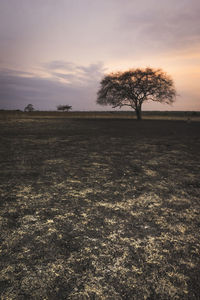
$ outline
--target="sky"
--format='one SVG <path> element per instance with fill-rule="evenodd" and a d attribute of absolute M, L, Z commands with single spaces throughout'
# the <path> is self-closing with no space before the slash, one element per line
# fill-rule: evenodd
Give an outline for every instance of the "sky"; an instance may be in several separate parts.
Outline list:
<path fill-rule="evenodd" d="M 176 101 L 172 106 L 153 102 L 143 104 L 143 110 L 200 110 L 200 0 L 194 0 L 56 0 L 0 0 L 0 109 L 23 109 L 30 102 L 37 110 L 56 110 L 57 104 L 71 104 L 73 110 L 112 110 L 110 106 L 100 106 L 96 104 L 97 92 L 100 86 L 100 82 L 104 75 L 115 71 L 123 71 L 133 68 L 142 68 L 149 67 L 162 69 L 173 78 L 178 95 Z"/>

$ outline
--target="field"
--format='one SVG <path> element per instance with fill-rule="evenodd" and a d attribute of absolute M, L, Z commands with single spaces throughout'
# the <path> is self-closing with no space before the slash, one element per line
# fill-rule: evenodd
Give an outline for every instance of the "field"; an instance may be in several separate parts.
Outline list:
<path fill-rule="evenodd" d="M 200 299 L 200 233 L 199 170 L 200 122 L 191 121 L 147 120 L 140 122 L 130 119 L 75 119 L 66 118 L 61 115 L 53 117 L 23 117 L 13 116 L 0 118 L 0 191 L 1 195 L 0 210 L 1 241 L 0 246 L 0 299 L 7 299 L 112 299 L 161 300 L 174 299 Z"/>
<path fill-rule="evenodd" d="M 8 111 L 0 110 L 0 119 L 19 118 L 23 119 L 28 118 L 57 118 L 59 117 L 76 119 L 78 118 L 85 119 L 83 118 L 90 119 L 100 119 L 98 118 L 105 119 L 136 119 L 136 115 L 134 111 L 76 111 L 65 112 L 51 111 L 34 111 L 29 113 L 18 110 Z M 193 121 L 200 121 L 200 111 L 143 111 L 142 114 L 143 119 L 164 120 L 172 120 Z"/>

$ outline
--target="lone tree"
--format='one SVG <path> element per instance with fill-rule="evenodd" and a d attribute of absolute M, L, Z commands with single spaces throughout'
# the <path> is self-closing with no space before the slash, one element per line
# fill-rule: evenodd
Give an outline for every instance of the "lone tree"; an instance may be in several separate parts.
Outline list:
<path fill-rule="evenodd" d="M 28 104 L 24 109 L 24 112 L 30 112 L 34 111 L 34 108 L 32 104 Z"/>
<path fill-rule="evenodd" d="M 152 101 L 170 104 L 174 102 L 176 96 L 176 92 L 173 81 L 170 76 L 165 73 L 160 69 L 144 68 L 146 69 L 131 69 L 124 72 L 120 72 L 112 73 L 104 77 L 100 84 L 101 84 L 98 94 L 97 103 L 101 105 L 112 105 L 113 108 L 125 106 L 129 106 L 136 111 L 137 120 L 141 120 L 141 110 L 143 102 Z"/>
<path fill-rule="evenodd" d="M 67 112 L 72 109 L 72 106 L 68 105 L 58 105 L 57 108 L 58 111 L 67 111 Z"/>

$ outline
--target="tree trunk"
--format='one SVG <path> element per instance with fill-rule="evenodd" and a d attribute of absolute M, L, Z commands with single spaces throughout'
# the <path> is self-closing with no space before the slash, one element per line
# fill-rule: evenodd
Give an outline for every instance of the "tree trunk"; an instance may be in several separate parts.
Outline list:
<path fill-rule="evenodd" d="M 137 119 L 139 122 L 142 118 L 141 115 L 141 107 L 137 107 L 139 108 L 136 108 L 136 113 Z"/>

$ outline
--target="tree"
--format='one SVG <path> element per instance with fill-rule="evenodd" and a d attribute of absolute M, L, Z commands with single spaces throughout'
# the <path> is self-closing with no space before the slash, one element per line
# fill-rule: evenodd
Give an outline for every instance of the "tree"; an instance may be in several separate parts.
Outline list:
<path fill-rule="evenodd" d="M 30 112 L 34 111 L 34 108 L 32 104 L 28 104 L 24 109 L 25 112 Z"/>
<path fill-rule="evenodd" d="M 116 107 L 129 106 L 136 111 L 137 120 L 141 120 L 141 110 L 143 102 L 152 101 L 170 104 L 174 102 L 176 96 L 176 92 L 173 81 L 170 76 L 165 73 L 160 69 L 144 68 L 146 69 L 131 69 L 124 72 L 120 72 L 112 73 L 104 77 L 100 84 L 102 84 L 98 92 L 97 103 L 101 105 L 112 105 L 114 109 Z"/>
<path fill-rule="evenodd" d="M 58 105 L 57 108 L 58 111 L 67 111 L 67 112 L 72 109 L 72 106 L 68 105 Z"/>

